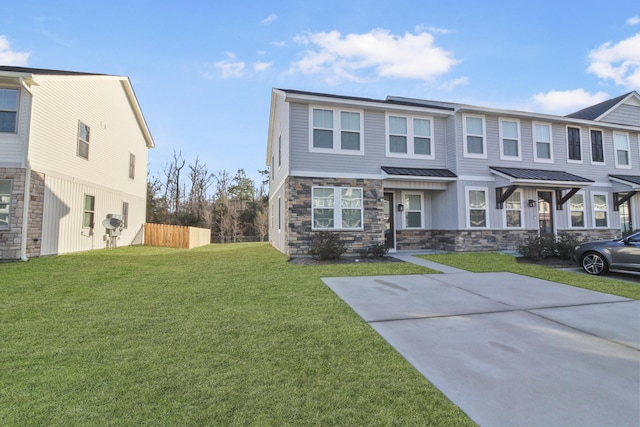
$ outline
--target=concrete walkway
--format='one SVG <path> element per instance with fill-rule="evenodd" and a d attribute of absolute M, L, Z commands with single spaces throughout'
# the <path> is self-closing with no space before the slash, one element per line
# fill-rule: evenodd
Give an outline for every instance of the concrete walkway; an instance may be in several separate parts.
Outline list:
<path fill-rule="evenodd" d="M 439 270 L 446 274 L 336 278 L 327 278 L 322 280 L 426 377 L 476 422 L 483 426 L 640 426 L 640 302 L 619 297 L 509 273 L 471 273 L 418 259 L 402 252 L 394 257 Z"/>

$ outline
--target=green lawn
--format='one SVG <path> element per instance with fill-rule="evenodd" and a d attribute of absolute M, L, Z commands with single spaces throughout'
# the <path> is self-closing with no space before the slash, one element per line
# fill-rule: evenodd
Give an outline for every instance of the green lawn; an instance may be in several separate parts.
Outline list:
<path fill-rule="evenodd" d="M 405 263 L 349 264 L 318 266 L 289 265 L 285 257 L 265 244 L 213 245 L 192 250 L 134 247 L 36 259 L 23 263 L 0 264 L 0 426 L 103 425 L 258 425 L 262 426 L 335 425 L 474 425 L 469 419 L 421 375 L 320 281 L 320 277 L 336 276 L 426 273 L 424 268 Z"/>
<path fill-rule="evenodd" d="M 529 264 L 516 262 L 515 257 L 508 255 L 496 253 L 479 253 L 452 253 L 429 255 L 420 255 L 421 258 L 473 272 L 511 272 L 592 290 L 611 294 L 633 299 L 640 299 L 640 286 L 636 283 L 627 282 L 599 276 L 592 276 Z"/>

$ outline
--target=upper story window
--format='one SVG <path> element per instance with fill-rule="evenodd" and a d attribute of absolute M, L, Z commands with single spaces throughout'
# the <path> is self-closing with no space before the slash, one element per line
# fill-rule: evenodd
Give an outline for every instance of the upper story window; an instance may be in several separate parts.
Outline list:
<path fill-rule="evenodd" d="M 362 188 L 340 187 L 312 187 L 312 229 L 316 230 L 329 229 L 363 229 L 363 193 Z"/>
<path fill-rule="evenodd" d="M 135 155 L 130 153 L 129 164 L 129 178 L 131 179 L 135 179 Z"/>
<path fill-rule="evenodd" d="M 615 160 L 615 164 L 616 168 L 631 168 L 630 161 L 629 139 L 629 135 L 626 133 L 622 133 L 614 132 L 614 140 Z"/>
<path fill-rule="evenodd" d="M 605 162 L 604 157 L 603 138 L 603 134 L 601 130 L 590 130 L 591 154 L 591 162 L 592 164 Z"/>
<path fill-rule="evenodd" d="M 464 146 L 464 153 L 465 157 L 487 158 L 486 150 L 485 123 L 484 116 L 480 116 L 464 115 L 463 120 Z"/>
<path fill-rule="evenodd" d="M 501 151 L 501 159 L 508 160 L 521 160 L 520 127 L 519 120 L 505 119 L 500 119 L 500 129 Z"/>
<path fill-rule="evenodd" d="M 80 121 L 79 124 L 78 133 L 77 152 L 77 156 L 88 159 L 89 153 L 90 129 L 87 125 Z"/>
<path fill-rule="evenodd" d="M 19 90 L 10 88 L 0 88 L 0 133 L 16 133 L 17 125 L 18 99 Z"/>
<path fill-rule="evenodd" d="M 568 159 L 569 161 L 578 162 L 582 163 L 581 150 L 581 132 L 580 128 L 574 127 L 567 127 L 567 139 Z"/>
<path fill-rule="evenodd" d="M 534 161 L 541 162 L 553 162 L 552 136 L 551 125 L 547 123 L 539 123 L 533 122 L 534 142 Z"/>
<path fill-rule="evenodd" d="M 433 159 L 434 155 L 432 142 L 433 128 L 433 120 L 429 118 L 406 117 L 402 116 L 387 115 L 387 155 L 397 157 L 418 157 L 422 158 Z"/>
<path fill-rule="evenodd" d="M 362 137 L 363 119 L 363 114 L 361 111 L 341 110 L 334 110 L 314 107 L 310 107 L 310 114 L 311 129 L 310 136 L 310 151 L 321 152 L 334 152 L 344 154 L 364 154 Z"/>
<path fill-rule="evenodd" d="M 0 229 L 9 228 L 10 224 L 10 210 L 11 192 L 12 180 L 0 180 Z"/>

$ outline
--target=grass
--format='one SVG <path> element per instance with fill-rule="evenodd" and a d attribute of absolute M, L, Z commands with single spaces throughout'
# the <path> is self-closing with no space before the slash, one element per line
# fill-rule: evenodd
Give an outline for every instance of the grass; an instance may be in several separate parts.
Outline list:
<path fill-rule="evenodd" d="M 516 262 L 515 257 L 509 255 L 496 253 L 479 253 L 454 253 L 427 255 L 423 255 L 419 257 L 439 263 L 463 269 L 472 272 L 510 272 L 596 291 L 620 296 L 632 299 L 640 299 L 640 287 L 637 283 L 626 282 L 599 276 L 593 276 L 530 264 Z"/>
<path fill-rule="evenodd" d="M 429 270 L 406 263 L 349 264 L 306 266 L 288 264 L 286 257 L 264 244 L 213 245 L 191 250 L 142 247 L 117 248 L 0 265 L 0 426 L 150 425 L 322 425 L 474 425 L 471 421 L 321 282 L 320 277 L 397 274 L 423 274 Z"/>

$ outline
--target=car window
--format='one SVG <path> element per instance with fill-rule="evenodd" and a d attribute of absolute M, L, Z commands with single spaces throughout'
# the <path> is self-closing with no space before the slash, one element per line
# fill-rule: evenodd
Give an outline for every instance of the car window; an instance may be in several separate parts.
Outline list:
<path fill-rule="evenodd" d="M 637 243 L 640 242 L 640 234 L 635 234 L 631 236 L 630 235 L 627 239 L 627 242 L 633 243 Z"/>

